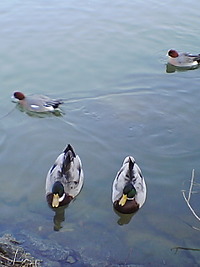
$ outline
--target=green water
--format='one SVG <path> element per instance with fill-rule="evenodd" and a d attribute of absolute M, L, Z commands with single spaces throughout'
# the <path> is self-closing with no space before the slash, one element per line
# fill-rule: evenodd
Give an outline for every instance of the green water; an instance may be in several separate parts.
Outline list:
<path fill-rule="evenodd" d="M 78 251 L 95 262 L 101 260 L 109 265 L 113 263 L 132 264 L 144 266 L 200 266 L 199 251 L 171 251 L 176 246 L 199 248 L 199 232 L 194 230 L 191 226 L 199 227 L 199 222 L 192 215 L 183 199 L 181 190 L 188 188 L 193 167 L 197 181 L 200 174 L 199 163 L 200 152 L 199 129 L 200 119 L 199 97 L 200 69 L 170 73 L 166 72 L 166 52 L 171 48 L 193 53 L 199 53 L 199 4 L 197 0 L 176 2 L 172 1 L 161 2 L 157 0 L 143 1 L 63 1 L 1 1 L 0 12 L 0 32 L 1 92 L 0 147 L 1 185 L 0 189 L 1 213 L 0 232 L 11 231 L 18 235 L 25 230 L 43 240 L 53 241 L 62 246 L 67 246 Z M 65 211 L 65 220 L 61 223 L 62 227 L 58 232 L 54 231 L 53 218 L 55 214 L 47 205 L 45 199 L 45 180 L 47 172 L 58 155 L 68 143 L 72 144 L 82 160 L 85 176 L 85 182 L 82 192 L 77 198 Z M 145 177 L 148 191 L 145 205 L 131 218 L 121 218 L 112 210 L 111 195 L 112 182 L 126 155 L 134 156 Z M 44 117 L 30 116 L 16 108 L 10 97 L 16 89 L 28 94 L 37 93 L 67 99 L 62 108 L 63 117 L 49 116 Z M 192 200 L 197 212 L 199 199 L 197 194 Z"/>

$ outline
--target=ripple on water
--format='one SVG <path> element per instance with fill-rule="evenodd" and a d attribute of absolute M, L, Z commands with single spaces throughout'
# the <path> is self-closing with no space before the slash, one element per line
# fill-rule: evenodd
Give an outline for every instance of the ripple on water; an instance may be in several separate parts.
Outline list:
<path fill-rule="evenodd" d="M 1 128 L 0 143 L 0 148 L 2 151 L 5 147 L 6 143 L 6 131 L 5 130 Z"/>

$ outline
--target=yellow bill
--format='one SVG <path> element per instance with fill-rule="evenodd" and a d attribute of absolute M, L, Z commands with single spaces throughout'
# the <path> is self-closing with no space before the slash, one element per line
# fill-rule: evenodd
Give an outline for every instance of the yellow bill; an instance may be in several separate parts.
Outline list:
<path fill-rule="evenodd" d="M 120 206 L 124 206 L 127 200 L 127 195 L 123 194 L 122 198 L 120 199 L 119 204 Z"/>
<path fill-rule="evenodd" d="M 59 205 L 59 195 L 58 194 L 54 194 L 53 197 L 52 203 L 52 207 L 56 207 L 56 209 Z"/>

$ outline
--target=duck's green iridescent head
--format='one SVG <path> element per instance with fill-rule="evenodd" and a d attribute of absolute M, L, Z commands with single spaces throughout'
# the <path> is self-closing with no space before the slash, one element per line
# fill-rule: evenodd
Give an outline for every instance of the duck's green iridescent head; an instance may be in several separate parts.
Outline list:
<path fill-rule="evenodd" d="M 64 188 L 61 182 L 57 181 L 56 181 L 53 186 L 52 189 L 52 193 L 54 194 L 58 194 L 60 198 L 61 196 L 62 198 L 62 196 L 64 193 Z"/>
<path fill-rule="evenodd" d="M 130 183 L 128 184 L 124 187 L 123 194 L 127 195 L 128 198 L 133 198 L 136 194 L 136 190 L 134 186 Z"/>
<path fill-rule="evenodd" d="M 120 206 L 124 206 L 127 200 L 127 199 L 131 199 L 135 197 L 136 193 L 136 190 L 134 186 L 130 183 L 126 185 L 123 190 L 123 195 L 120 200 L 119 203 Z"/>
<path fill-rule="evenodd" d="M 64 192 L 64 188 L 61 182 L 57 181 L 58 182 L 55 182 L 52 188 L 53 198 L 52 203 L 52 207 L 56 207 L 56 209 L 59 205 L 59 203 L 63 197 L 65 193 Z"/>

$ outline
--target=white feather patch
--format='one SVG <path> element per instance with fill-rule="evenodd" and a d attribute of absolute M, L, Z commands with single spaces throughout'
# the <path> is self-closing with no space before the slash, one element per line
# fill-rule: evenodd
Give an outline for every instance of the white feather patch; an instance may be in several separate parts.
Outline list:
<path fill-rule="evenodd" d="M 36 109 L 40 108 L 39 107 L 38 105 L 33 104 L 32 103 L 31 108 Z"/>

